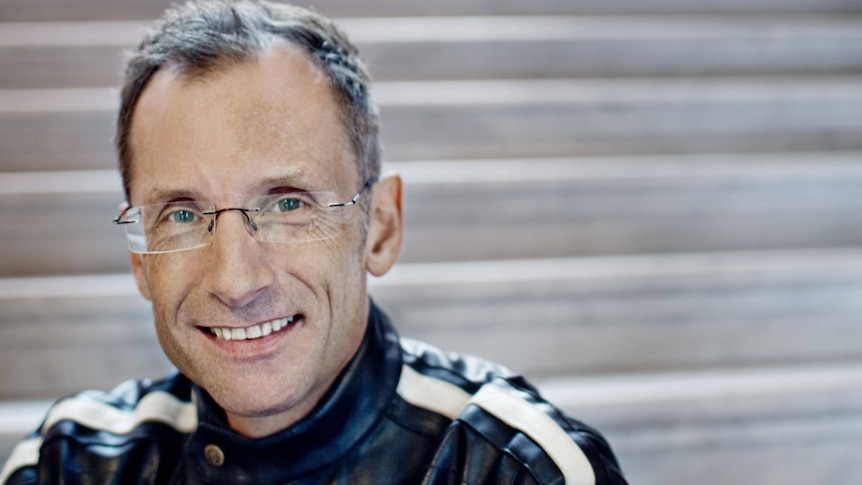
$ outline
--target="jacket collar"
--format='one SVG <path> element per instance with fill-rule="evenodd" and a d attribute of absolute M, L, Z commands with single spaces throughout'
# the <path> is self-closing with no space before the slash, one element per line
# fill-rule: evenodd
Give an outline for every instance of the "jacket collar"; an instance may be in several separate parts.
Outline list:
<path fill-rule="evenodd" d="M 273 435 L 259 439 L 246 438 L 234 432 L 228 427 L 224 412 L 205 391 L 195 386 L 194 390 L 198 408 L 200 425 L 187 443 L 187 451 L 199 466 L 198 472 L 224 480 L 234 474 L 238 479 L 235 483 L 243 483 L 242 477 L 252 472 L 261 479 L 262 472 L 267 474 L 265 482 L 285 482 L 294 477 L 304 476 L 337 461 L 362 439 L 382 417 L 395 392 L 401 369 L 401 355 L 398 337 L 386 316 L 371 302 L 367 330 L 362 344 L 326 396 L 310 414 L 293 426 Z M 224 464 L 217 468 L 207 465 L 202 449 L 211 444 L 218 446 L 224 454 Z"/>

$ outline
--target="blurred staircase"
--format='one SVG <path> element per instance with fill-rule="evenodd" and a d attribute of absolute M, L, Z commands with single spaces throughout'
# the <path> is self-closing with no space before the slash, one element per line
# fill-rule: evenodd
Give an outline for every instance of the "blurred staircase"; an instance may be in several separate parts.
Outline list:
<path fill-rule="evenodd" d="M 390 275 L 372 282 L 372 294 L 407 336 L 497 360 L 527 375 L 570 413 L 600 428 L 610 439 L 632 484 L 858 484 L 862 471 L 862 281 L 862 115 L 862 0 L 624 0 L 364 1 L 323 0 L 314 4 L 324 14 L 339 17 L 370 63 L 383 116 L 387 166 L 405 176 L 407 240 L 401 260 Z M 152 332 L 148 304 L 136 295 L 121 231 L 109 224 L 122 197 L 111 144 L 122 50 L 132 45 L 168 0 L 4 0 L 0 12 L 0 462 L 25 432 L 35 426 L 49 399 L 85 388 L 109 388 L 129 377 L 158 377 L 169 367 Z"/>

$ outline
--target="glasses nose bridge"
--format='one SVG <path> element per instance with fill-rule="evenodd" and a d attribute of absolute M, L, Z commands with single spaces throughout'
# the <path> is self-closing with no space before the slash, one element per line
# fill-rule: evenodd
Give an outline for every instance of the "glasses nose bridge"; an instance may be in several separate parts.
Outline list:
<path fill-rule="evenodd" d="M 252 235 L 257 232 L 258 226 L 252 218 L 250 214 L 251 212 L 255 212 L 255 209 L 242 208 L 238 207 L 229 207 L 206 212 L 203 214 L 212 216 L 212 219 L 209 224 L 207 230 L 215 236 L 214 231 L 217 224 L 217 220 L 220 215 L 226 212 L 235 211 L 240 212 L 245 218 L 246 223 L 245 225 L 249 233 Z"/>

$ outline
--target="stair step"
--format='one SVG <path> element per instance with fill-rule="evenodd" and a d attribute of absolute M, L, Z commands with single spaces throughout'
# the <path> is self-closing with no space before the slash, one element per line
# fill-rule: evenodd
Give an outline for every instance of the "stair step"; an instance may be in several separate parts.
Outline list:
<path fill-rule="evenodd" d="M 845 0 L 717 0 L 706 3 L 695 0 L 618 0 L 611 2 L 600 0 L 583 0 L 576 2 L 561 0 L 476 0 L 469 2 L 457 0 L 438 0 L 434 2 L 409 1 L 393 2 L 389 0 L 364 0 L 360 2 L 344 0 L 317 0 L 314 5 L 317 10 L 329 16 L 371 17 L 382 16 L 497 15 L 518 15 L 643 14 L 661 15 L 685 13 L 747 14 L 778 13 L 859 13 L 862 9 L 858 3 Z M 158 17 L 164 8 L 175 2 L 168 0 L 81 0 L 59 3 L 51 0 L 5 0 L 0 6 L 0 17 L 6 21 L 95 20 L 148 20 Z"/>
<path fill-rule="evenodd" d="M 381 83 L 376 87 L 384 126 L 383 136 L 389 159 L 404 160 L 447 158 L 506 158 L 667 153 L 820 150 L 862 150 L 862 76 L 810 77 L 739 79 L 639 79 L 419 82 Z M 110 89 L 0 90 L 0 158 L 3 171 L 101 169 L 114 167 L 112 146 L 115 98 Z"/>
<path fill-rule="evenodd" d="M 460 160 L 388 163 L 385 168 L 400 172 L 405 180 L 405 245 L 400 259 L 404 262 L 461 261 L 473 259 L 518 259 L 620 254 L 817 247 L 862 245 L 862 227 L 846 223 L 862 211 L 862 152 L 825 152 L 821 153 L 784 153 L 501 160 Z M 92 171 L 0 173 L 0 276 L 128 271 L 128 255 L 122 229 L 110 223 L 122 198 L 120 178 L 114 170 Z"/>
<path fill-rule="evenodd" d="M 649 485 L 678 484 L 720 485 L 731 483 L 818 485 L 824 483 L 853 485 L 862 474 L 862 467 L 857 458 L 862 449 L 862 366 L 858 360 L 850 362 L 779 367 L 722 369 L 561 379 L 539 385 L 545 396 L 573 415 L 600 429 L 612 443 L 630 482 Z"/>
<path fill-rule="evenodd" d="M 406 336 L 428 341 L 445 349 L 481 355 L 507 364 L 533 378 L 568 375 L 832 361 L 857 358 L 862 329 L 857 322 L 862 310 L 862 249 L 715 253 L 397 265 L 387 277 L 371 280 L 372 294 Z M 110 387 L 124 377 L 152 377 L 162 374 L 168 366 L 153 334 L 149 304 L 138 296 L 130 275 L 105 275 L 0 279 L 0 367 L 5 369 L 0 398 L 41 398 L 85 387 Z M 73 372 L 67 362 L 77 362 Z"/>
<path fill-rule="evenodd" d="M 434 17 L 345 19 L 341 23 L 369 62 L 375 78 L 381 81 L 508 78 L 649 76 L 746 75 L 859 72 L 862 67 L 862 17 L 839 18 L 820 16 L 772 16 L 767 19 L 748 16 L 600 17 Z M 124 51 L 138 43 L 148 24 L 141 22 L 50 22 L 0 24 L 0 89 L 117 86 Z"/>
<path fill-rule="evenodd" d="M 403 334 L 438 343 L 439 347 L 490 356 L 530 375 L 620 372 L 635 370 L 701 368 L 717 366 L 812 361 L 858 357 L 857 335 L 862 271 L 862 254 L 853 249 L 792 251 L 621 256 L 615 257 L 409 265 L 397 265 L 372 294 L 390 312 Z"/>
<path fill-rule="evenodd" d="M 720 485 L 731 483 L 821 485 L 825 476 L 830 484 L 855 484 L 862 471 L 857 459 L 862 447 L 858 437 L 862 429 L 862 365 L 855 361 L 834 364 L 744 368 L 569 378 L 540 382 L 538 386 L 546 397 L 573 416 L 599 428 L 611 442 L 629 480 L 641 484 L 687 484 Z M 50 402 L 46 401 L 0 401 L 0 463 L 5 461 L 15 443 L 38 426 Z"/>
<path fill-rule="evenodd" d="M 343 22 L 345 30 L 356 40 L 370 64 L 376 80 L 416 80 L 605 77 L 623 76 L 642 77 L 655 76 L 748 75 L 859 72 L 862 56 L 862 17 L 808 16 L 774 16 L 755 18 L 748 16 L 727 16 L 599 17 L 595 16 L 422 18 L 374 19 L 348 19 Z"/>

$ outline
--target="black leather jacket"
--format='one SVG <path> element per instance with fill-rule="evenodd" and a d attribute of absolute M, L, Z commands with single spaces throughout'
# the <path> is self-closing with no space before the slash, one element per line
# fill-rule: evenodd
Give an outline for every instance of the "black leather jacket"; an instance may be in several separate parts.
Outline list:
<path fill-rule="evenodd" d="M 233 432 L 227 425 L 224 413 L 203 390 L 178 373 L 156 382 L 129 381 L 109 393 L 86 392 L 55 402 L 41 429 L 18 446 L 3 471 L 8 484 L 62 483 L 113 484 L 159 483 L 292 484 L 531 484 L 544 483 L 625 484 L 608 443 L 595 431 L 568 417 L 542 400 L 524 380 L 495 365 L 478 359 L 443 353 L 427 345 L 399 339 L 386 316 L 373 305 L 367 334 L 360 350 L 313 413 L 290 428 L 263 439 L 247 439 Z"/>

